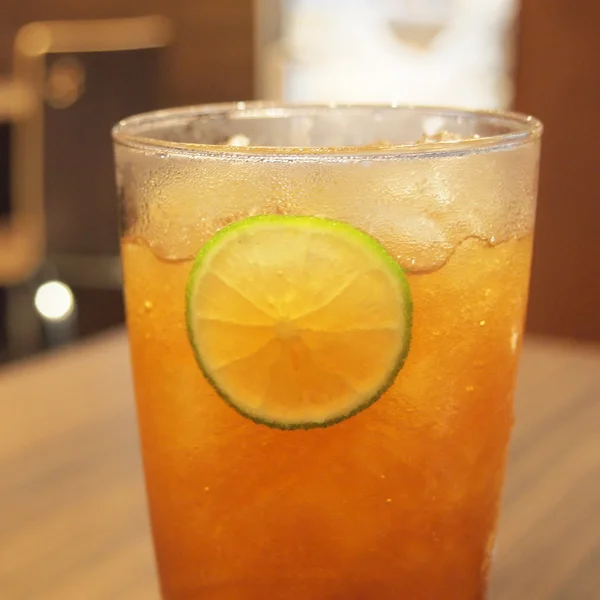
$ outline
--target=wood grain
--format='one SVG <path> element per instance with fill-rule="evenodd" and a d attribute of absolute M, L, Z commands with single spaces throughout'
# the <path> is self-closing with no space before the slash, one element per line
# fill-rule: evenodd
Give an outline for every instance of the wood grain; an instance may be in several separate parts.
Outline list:
<path fill-rule="evenodd" d="M 111 599 L 154 600 L 158 598 L 143 492 L 126 343 L 120 332 L 60 353 L 10 367 L 0 375 L 0 597 L 7 600 L 107 600 Z"/>
<path fill-rule="evenodd" d="M 0 372 L 0 597 L 4 600 L 159 600 L 142 486 L 126 339 L 120 330 L 63 351 L 9 367 Z M 491 600 L 598 600 L 600 596 L 600 379 L 600 347 L 534 339 L 526 341 L 517 397 L 518 424 L 515 431 L 492 583 Z"/>

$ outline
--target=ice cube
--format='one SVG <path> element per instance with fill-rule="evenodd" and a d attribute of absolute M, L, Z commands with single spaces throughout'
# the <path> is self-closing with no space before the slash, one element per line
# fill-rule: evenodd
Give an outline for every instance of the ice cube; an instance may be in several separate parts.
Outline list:
<path fill-rule="evenodd" d="M 425 132 L 416 142 L 416 144 L 443 143 L 454 143 L 462 140 L 463 138 L 458 134 L 443 130 L 435 133 L 429 133 Z"/>
<path fill-rule="evenodd" d="M 453 252 L 455 247 L 448 235 L 443 223 L 422 212 L 416 212 L 401 205 L 386 205 L 378 208 L 367 221 L 365 229 L 374 237 L 378 239 L 408 272 L 426 272 L 436 270 L 445 264 Z"/>
<path fill-rule="evenodd" d="M 246 147 L 251 145 L 248 137 L 243 134 L 235 134 L 228 139 L 224 144 L 225 145 L 241 147 Z"/>

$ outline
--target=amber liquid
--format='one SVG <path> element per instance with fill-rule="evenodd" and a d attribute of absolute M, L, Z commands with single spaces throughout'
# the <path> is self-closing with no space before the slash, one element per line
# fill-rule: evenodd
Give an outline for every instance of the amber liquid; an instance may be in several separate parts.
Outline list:
<path fill-rule="evenodd" d="M 409 275 L 414 304 L 413 338 L 410 353 L 393 386 L 369 409 L 333 427 L 304 431 L 282 431 L 251 423 L 227 405 L 204 378 L 195 361 L 184 325 L 184 289 L 191 262 L 166 262 L 156 257 L 147 246 L 126 240 L 123 244 L 128 319 L 148 495 L 164 600 L 472 600 L 484 598 L 510 431 L 513 420 L 512 396 L 525 306 L 531 247 L 530 236 L 491 247 L 474 239 L 465 241 L 438 271 Z"/>

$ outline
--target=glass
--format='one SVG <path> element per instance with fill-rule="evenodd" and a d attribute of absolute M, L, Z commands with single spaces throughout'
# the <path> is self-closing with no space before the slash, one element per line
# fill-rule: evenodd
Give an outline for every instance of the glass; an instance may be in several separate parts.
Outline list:
<path fill-rule="evenodd" d="M 485 595 L 513 414 L 513 393 L 525 313 L 532 244 L 541 126 L 535 119 L 517 114 L 387 106 L 283 106 L 243 103 L 168 110 L 125 119 L 114 130 L 127 313 L 143 457 L 153 533 L 164 600 L 387 599 L 475 600 Z M 274 215 L 277 226 L 290 222 L 289 214 L 339 220 L 373 236 L 404 269 L 412 297 L 412 340 L 404 365 L 389 388 L 371 406 L 331 426 L 289 430 L 253 422 L 225 402 L 198 366 L 186 326 L 186 289 L 194 257 L 223 226 L 257 215 Z M 317 292 L 329 279 L 321 265 L 335 258 L 313 249 L 303 270 Z M 221 324 L 219 343 L 235 347 L 237 331 Z M 358 335 L 349 350 L 364 351 Z M 348 318 L 349 341 L 356 332 Z M 261 285 L 260 276 L 247 285 Z"/>

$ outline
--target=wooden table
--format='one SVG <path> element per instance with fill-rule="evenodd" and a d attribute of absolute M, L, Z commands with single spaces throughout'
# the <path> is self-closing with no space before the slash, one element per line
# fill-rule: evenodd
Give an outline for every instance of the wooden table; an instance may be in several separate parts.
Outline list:
<path fill-rule="evenodd" d="M 0 370 L 0 599 L 5 600 L 158 600 L 158 594 L 140 471 L 126 338 L 120 330 L 70 348 Z M 526 342 L 517 401 L 518 424 L 514 436 L 491 593 L 492 600 L 600 600 L 600 348 L 532 338 Z"/>

